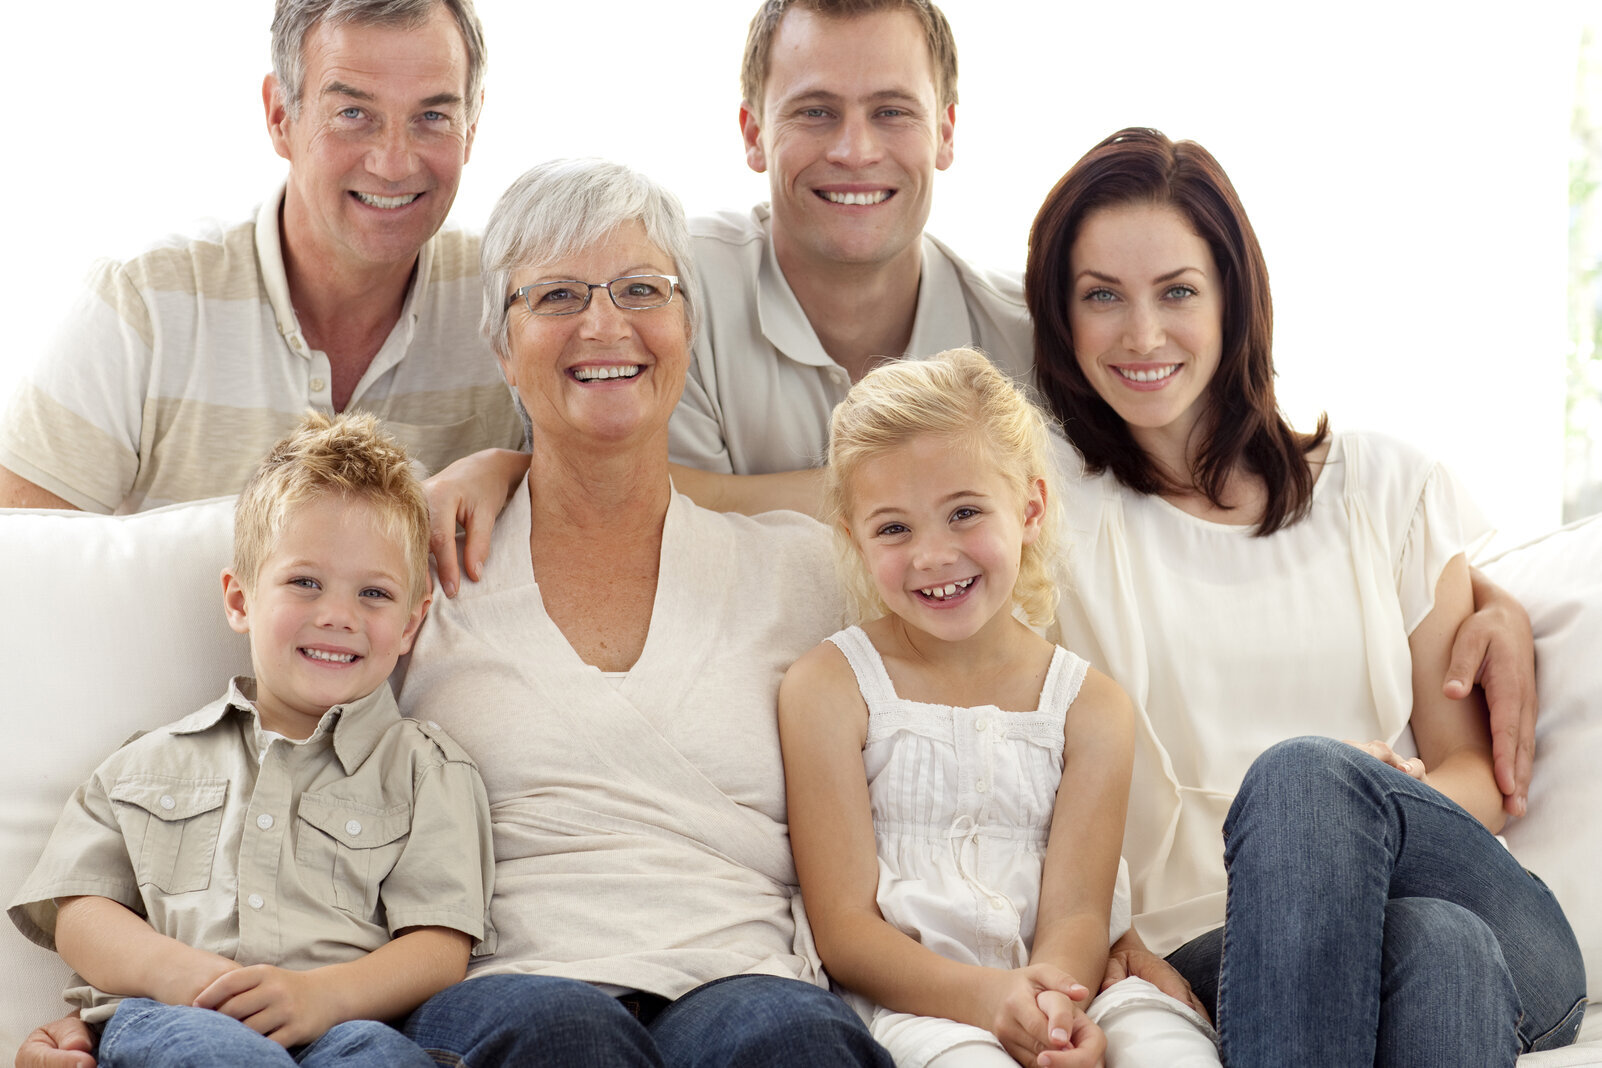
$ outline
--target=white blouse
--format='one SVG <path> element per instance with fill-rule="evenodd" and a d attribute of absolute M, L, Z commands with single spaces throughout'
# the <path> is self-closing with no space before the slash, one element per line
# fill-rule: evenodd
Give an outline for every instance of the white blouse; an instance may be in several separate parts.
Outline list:
<path fill-rule="evenodd" d="M 1433 606 L 1435 587 L 1447 562 L 1488 530 L 1448 472 L 1398 441 L 1373 434 L 1335 434 L 1306 518 L 1263 539 L 1247 528 L 1200 520 L 1156 496 L 1135 495 L 1108 473 L 1086 477 L 1078 452 L 1060 442 L 1071 588 L 1059 608 L 1060 641 L 1106 671 L 1127 690 L 1137 709 L 1137 745 L 1124 852 L 1131 868 L 1136 927 L 1153 950 L 1164 954 L 1224 921 L 1223 821 L 1248 765 L 1274 742 L 1304 734 L 1390 742 L 1406 755 L 1416 753 L 1408 726 L 1412 699 L 1409 636 Z"/>

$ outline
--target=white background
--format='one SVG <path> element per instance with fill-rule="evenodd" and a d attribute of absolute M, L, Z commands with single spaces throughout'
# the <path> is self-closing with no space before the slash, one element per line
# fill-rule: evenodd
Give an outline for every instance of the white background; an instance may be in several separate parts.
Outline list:
<path fill-rule="evenodd" d="M 1207 144 L 1233 177 L 1264 245 L 1275 287 L 1280 401 L 1300 426 L 1327 410 L 1337 426 L 1394 432 L 1448 461 L 1504 535 L 1534 534 L 1558 522 L 1561 489 L 1568 127 L 1574 100 L 1580 6 L 1558 0 L 1511 5 L 1355 0 L 1324 6 L 1265 0 L 1125 4 L 943 0 L 960 48 L 956 164 L 938 179 L 931 229 L 976 263 L 1021 269 L 1028 226 L 1045 191 L 1094 142 L 1123 125 L 1148 125 Z M 8 329 L 0 353 L 0 398 L 27 369 L 95 256 L 125 254 L 202 216 L 244 219 L 284 173 L 264 131 L 259 83 L 268 66 L 269 0 L 92 1 L 17 5 L 7 13 L 7 53 L 0 77 L 10 108 L 0 198 L 9 208 L 7 257 L 0 276 Z M 487 106 L 453 217 L 478 226 L 501 189 L 531 164 L 551 156 L 604 155 L 636 164 L 678 192 L 691 213 L 744 208 L 766 196 L 766 179 L 745 169 L 737 127 L 739 53 L 755 0 L 609 0 L 603 3 L 478 0 L 490 45 Z M 637 100 L 643 87 L 661 96 L 660 119 L 612 119 L 611 99 Z"/>

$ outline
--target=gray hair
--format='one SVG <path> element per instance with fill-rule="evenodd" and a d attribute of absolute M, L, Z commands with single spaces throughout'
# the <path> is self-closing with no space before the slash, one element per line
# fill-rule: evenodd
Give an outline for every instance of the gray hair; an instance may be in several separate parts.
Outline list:
<path fill-rule="evenodd" d="M 600 159 L 562 159 L 543 162 L 523 174 L 499 197 L 483 233 L 480 258 L 484 300 L 481 328 L 498 357 L 508 357 L 508 299 L 513 272 L 551 262 L 597 244 L 623 224 L 640 221 L 650 241 L 669 256 L 679 280 L 679 297 L 684 302 L 692 343 L 698 323 L 698 302 L 692 295 L 692 250 L 683 207 L 674 195 L 644 175 L 624 165 Z"/>
<path fill-rule="evenodd" d="M 411 28 L 421 26 L 441 5 L 452 15 L 463 39 L 467 61 L 466 103 L 468 122 L 475 122 L 481 101 L 487 53 L 482 27 L 473 7 L 473 0 L 278 0 L 271 28 L 272 66 L 290 118 L 298 117 L 304 89 L 306 38 L 319 22 L 335 25 L 350 23 Z"/>

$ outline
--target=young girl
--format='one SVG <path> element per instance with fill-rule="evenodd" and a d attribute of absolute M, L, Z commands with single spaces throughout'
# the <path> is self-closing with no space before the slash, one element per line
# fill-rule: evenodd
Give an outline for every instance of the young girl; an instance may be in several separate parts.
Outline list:
<path fill-rule="evenodd" d="M 1125 980 L 1085 1010 L 1084 1003 L 1103 975 L 1109 941 L 1129 927 L 1127 889 L 1115 895 L 1133 746 L 1131 706 L 1117 685 L 1075 655 L 1042 639 L 1016 616 L 1044 626 L 1054 611 L 1055 506 L 1044 417 L 980 353 L 957 349 L 930 360 L 897 362 L 874 370 L 854 387 L 832 417 L 827 490 L 849 594 L 865 624 L 842 631 L 798 660 L 785 677 L 778 699 L 792 846 L 818 950 L 833 978 L 852 992 L 875 1034 L 903 1068 L 1000 1065 L 1091 1066 L 1102 1064 L 1217 1065 L 1209 1029 L 1199 1015 L 1138 979 Z M 1123 1047 L 1136 1030 L 1142 1035 L 1138 1054 Z"/>
<path fill-rule="evenodd" d="M 1568 1044 L 1579 1025 L 1585 989 L 1579 948 L 1553 896 L 1492 837 L 1502 818 L 1502 797 L 1492 773 L 1486 711 L 1473 695 L 1443 693 L 1449 644 L 1472 602 L 1464 551 L 1472 526 L 1446 472 L 1402 443 L 1373 434 L 1294 431 L 1275 406 L 1269 271 L 1234 187 L 1205 148 L 1145 129 L 1124 129 L 1087 152 L 1047 197 L 1032 230 L 1026 279 L 1042 389 L 1076 449 L 1068 459 L 1083 475 L 1069 505 L 1075 595 L 1058 613 L 1065 634 L 1129 690 L 1137 709 L 1136 765 L 1126 841 L 1140 932 L 1184 974 L 1218 1023 L 1224 1059 L 1234 1068 L 1509 1065 L 1524 1051 Z M 1376 279 L 1331 278 L 1332 309 L 1353 316 L 1385 289 Z"/>

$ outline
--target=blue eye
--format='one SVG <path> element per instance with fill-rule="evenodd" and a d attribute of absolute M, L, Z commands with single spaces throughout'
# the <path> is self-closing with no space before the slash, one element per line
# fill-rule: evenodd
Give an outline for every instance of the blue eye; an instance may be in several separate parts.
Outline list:
<path fill-rule="evenodd" d="M 365 598 L 382 599 L 392 599 L 392 595 L 386 590 L 374 587 L 369 587 L 361 590 L 361 597 Z"/>
<path fill-rule="evenodd" d="M 979 509 L 969 506 L 964 506 L 955 510 L 951 517 L 953 521 L 959 521 L 975 517 L 981 514 Z"/>
<path fill-rule="evenodd" d="M 1106 288 L 1097 287 L 1087 291 L 1081 299 L 1087 302 L 1096 303 L 1102 303 L 1111 302 L 1117 299 L 1116 295 Z"/>
<path fill-rule="evenodd" d="M 302 576 L 297 576 L 288 580 L 288 584 L 297 587 L 310 590 L 315 590 L 320 588 L 319 583 L 313 578 Z"/>
<path fill-rule="evenodd" d="M 876 532 L 876 536 L 893 536 L 904 533 L 909 529 L 904 524 L 898 523 L 889 523 L 879 528 Z"/>
<path fill-rule="evenodd" d="M 1170 287 L 1166 290 L 1164 296 L 1169 299 L 1182 299 L 1197 295 L 1197 290 L 1193 287 L 1186 284 L 1178 284 Z"/>

